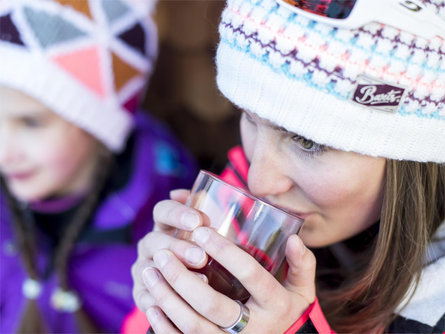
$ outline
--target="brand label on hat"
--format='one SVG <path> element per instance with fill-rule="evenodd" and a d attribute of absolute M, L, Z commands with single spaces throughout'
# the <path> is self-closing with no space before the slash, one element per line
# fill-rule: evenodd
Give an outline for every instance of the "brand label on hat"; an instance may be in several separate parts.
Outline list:
<path fill-rule="evenodd" d="M 379 80 L 362 75 L 358 77 L 357 84 L 351 98 L 352 101 L 365 107 L 387 112 L 396 112 L 403 101 L 407 91 L 405 87 L 393 85 Z"/>

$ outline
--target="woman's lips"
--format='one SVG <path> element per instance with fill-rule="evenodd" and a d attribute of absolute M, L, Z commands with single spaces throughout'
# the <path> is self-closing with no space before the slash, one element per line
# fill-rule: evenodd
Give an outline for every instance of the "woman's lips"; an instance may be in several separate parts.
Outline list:
<path fill-rule="evenodd" d="M 294 209 L 296 208 L 291 208 L 284 206 L 275 204 L 271 204 L 278 207 L 291 214 L 299 217 L 303 219 L 305 219 L 312 213 L 308 212 L 304 212 L 297 210 Z"/>
<path fill-rule="evenodd" d="M 294 208 L 289 207 L 285 206 L 279 206 L 282 208 L 286 211 L 303 219 L 306 219 L 310 214 L 311 216 L 311 212 L 305 212 L 298 210 L 297 210 Z"/>
<path fill-rule="evenodd" d="M 288 206 L 282 205 L 273 200 L 270 199 L 266 197 L 260 197 L 261 200 L 271 205 L 279 208 L 286 212 L 299 217 L 305 220 L 306 218 L 312 214 L 312 212 L 304 212 Z"/>
<path fill-rule="evenodd" d="M 302 213 L 298 212 L 291 210 L 293 211 L 289 211 L 293 214 L 305 220 L 306 220 L 309 215 L 308 213 Z"/>

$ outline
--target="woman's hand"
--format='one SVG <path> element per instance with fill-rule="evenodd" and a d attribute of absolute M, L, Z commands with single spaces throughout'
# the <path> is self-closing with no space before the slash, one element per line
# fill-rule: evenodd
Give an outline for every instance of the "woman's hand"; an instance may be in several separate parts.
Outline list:
<path fill-rule="evenodd" d="M 155 301 L 146 287 L 143 280 L 147 270 L 154 267 L 153 256 L 158 250 L 169 250 L 178 256 L 178 259 L 192 268 L 202 267 L 207 260 L 206 254 L 202 250 L 193 243 L 178 239 L 173 236 L 177 229 L 190 231 L 199 226 L 208 225 L 208 218 L 199 212 L 184 205 L 189 194 L 189 190 L 175 190 L 170 193 L 171 200 L 160 201 L 154 208 L 154 218 L 155 226 L 153 232 L 149 233 L 138 242 L 138 257 L 132 268 L 132 275 L 134 283 L 133 290 L 133 297 L 137 306 L 145 312 L 152 306 L 155 305 Z"/>
<path fill-rule="evenodd" d="M 292 325 L 315 299 L 315 258 L 296 235 L 289 237 L 286 249 L 286 255 L 289 266 L 287 280 L 282 285 L 271 275 L 251 256 L 210 228 L 206 227 L 199 227 L 192 233 L 192 240 L 237 278 L 250 293 L 251 297 L 246 304 L 250 310 L 250 320 L 242 333 L 283 333 Z M 150 253 L 154 261 L 145 264 L 153 267 L 144 271 L 144 281 L 151 301 L 140 308 L 147 312 L 148 318 L 156 333 L 225 333 L 218 328 L 230 326 L 239 317 L 240 307 L 236 302 L 212 289 L 205 281 L 195 273 L 188 270 L 189 264 L 185 259 L 186 248 L 175 243 L 175 247 L 161 248 L 152 246 Z M 167 208 L 161 208 L 163 212 L 155 211 L 155 220 L 164 217 L 164 225 L 160 225 L 161 230 L 173 225 L 170 220 L 174 215 L 167 213 Z"/>

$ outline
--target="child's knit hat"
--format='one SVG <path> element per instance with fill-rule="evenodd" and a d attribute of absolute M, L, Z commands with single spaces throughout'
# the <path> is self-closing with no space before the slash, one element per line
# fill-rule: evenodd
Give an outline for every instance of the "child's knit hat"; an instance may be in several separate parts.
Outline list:
<path fill-rule="evenodd" d="M 22 91 L 46 105 L 53 111 L 96 137 L 113 151 L 121 150 L 132 127 L 134 113 L 143 94 L 157 54 L 157 31 L 151 16 L 156 0 L 0 0 L 0 84 Z"/>
<path fill-rule="evenodd" d="M 396 21 L 391 27 L 374 21 L 355 29 L 340 28 L 311 20 L 304 15 L 298 14 L 274 0 L 228 0 L 220 25 L 221 40 L 217 52 L 218 85 L 223 94 L 241 108 L 253 112 L 274 123 L 311 140 L 337 149 L 386 158 L 421 161 L 445 162 L 445 40 L 437 36 L 429 40 L 398 29 Z M 445 23 L 445 0 L 417 0 L 408 4 L 420 3 L 427 10 L 431 10 Z"/>

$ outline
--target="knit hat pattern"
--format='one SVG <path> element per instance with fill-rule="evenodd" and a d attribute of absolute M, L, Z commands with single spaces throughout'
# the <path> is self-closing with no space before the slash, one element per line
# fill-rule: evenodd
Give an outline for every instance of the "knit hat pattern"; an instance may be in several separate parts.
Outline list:
<path fill-rule="evenodd" d="M 240 108 L 251 111 L 281 127 L 314 141 L 337 149 L 393 159 L 427 162 L 445 162 L 445 41 L 438 36 L 429 40 L 397 29 L 397 21 L 391 26 L 372 21 L 356 29 L 339 28 L 309 19 L 292 11 L 273 0 L 228 0 L 219 28 L 220 36 L 216 59 L 217 67 L 217 83 L 222 93 Z M 424 0 L 422 4 L 445 20 L 445 0 Z"/>
<path fill-rule="evenodd" d="M 127 137 L 133 126 L 135 112 L 142 97 L 157 54 L 157 31 L 151 15 L 154 9 L 155 1 L 149 0 L 0 0 L 0 84 L 22 91 L 45 105 L 63 118 L 88 132 L 102 142 L 111 150 L 116 152 L 122 150 Z"/>

